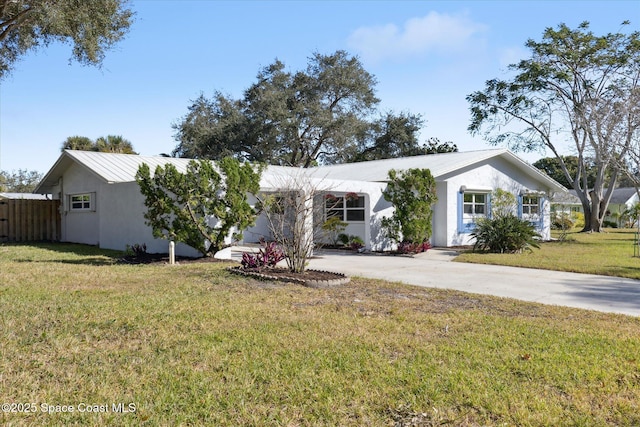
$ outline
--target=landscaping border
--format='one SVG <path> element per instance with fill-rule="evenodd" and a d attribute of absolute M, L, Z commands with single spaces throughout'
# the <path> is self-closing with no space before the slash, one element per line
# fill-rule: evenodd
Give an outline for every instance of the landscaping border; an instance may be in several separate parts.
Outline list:
<path fill-rule="evenodd" d="M 265 280 L 270 280 L 300 284 L 307 287 L 316 288 L 329 288 L 343 285 L 349 283 L 350 278 L 344 274 L 321 270 L 308 270 L 306 271 L 325 273 L 335 275 L 335 279 L 324 280 L 310 279 L 306 279 L 276 275 L 271 275 L 266 271 L 254 271 L 246 270 L 241 267 L 228 267 L 227 270 L 232 273 L 248 277 L 252 277 Z"/>

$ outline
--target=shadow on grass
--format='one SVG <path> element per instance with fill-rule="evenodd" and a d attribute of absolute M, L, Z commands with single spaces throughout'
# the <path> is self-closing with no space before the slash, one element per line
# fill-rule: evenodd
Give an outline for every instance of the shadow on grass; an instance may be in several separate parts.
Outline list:
<path fill-rule="evenodd" d="M 46 242 L 32 242 L 28 243 L 3 243 L 0 247 L 11 252 L 13 248 L 16 253 L 16 258 L 9 257 L 12 261 L 29 263 L 38 262 L 53 262 L 71 264 L 100 265 L 111 265 L 116 264 L 123 255 L 120 251 L 100 249 L 96 246 L 72 243 Z"/>

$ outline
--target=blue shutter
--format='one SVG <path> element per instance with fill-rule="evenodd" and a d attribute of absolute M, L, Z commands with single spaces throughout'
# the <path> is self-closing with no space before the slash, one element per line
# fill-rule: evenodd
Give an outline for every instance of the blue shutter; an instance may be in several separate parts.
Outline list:
<path fill-rule="evenodd" d="M 463 192 L 459 191 L 457 195 L 457 227 L 458 233 L 462 233 L 464 232 L 463 227 L 464 227 L 463 220 Z"/>
<path fill-rule="evenodd" d="M 523 196 L 522 194 L 518 194 L 517 199 L 517 215 L 519 219 L 522 219 L 523 217 Z"/>

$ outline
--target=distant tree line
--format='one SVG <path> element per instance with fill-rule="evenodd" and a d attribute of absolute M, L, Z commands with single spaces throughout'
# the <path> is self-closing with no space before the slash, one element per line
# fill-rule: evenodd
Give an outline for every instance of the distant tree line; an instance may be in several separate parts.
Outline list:
<path fill-rule="evenodd" d="M 20 170 L 10 172 L 6 171 L 0 171 L 0 192 L 21 193 L 29 193 L 33 192 L 40 181 L 43 175 L 36 171 L 29 171 L 25 169 L 18 169 Z"/>

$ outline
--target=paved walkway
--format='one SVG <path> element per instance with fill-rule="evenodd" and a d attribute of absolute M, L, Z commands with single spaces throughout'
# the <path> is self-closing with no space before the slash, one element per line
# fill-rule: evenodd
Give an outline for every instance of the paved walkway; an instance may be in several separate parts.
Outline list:
<path fill-rule="evenodd" d="M 433 249 L 414 258 L 371 254 L 355 254 L 344 251 L 321 251 L 310 262 L 309 268 L 339 272 L 349 275 L 381 279 L 428 287 L 452 289 L 473 293 L 491 295 L 547 304 L 574 307 L 636 316 L 640 316 L 640 281 L 613 277 L 510 267 L 450 262 L 458 253 L 445 249 Z"/>

